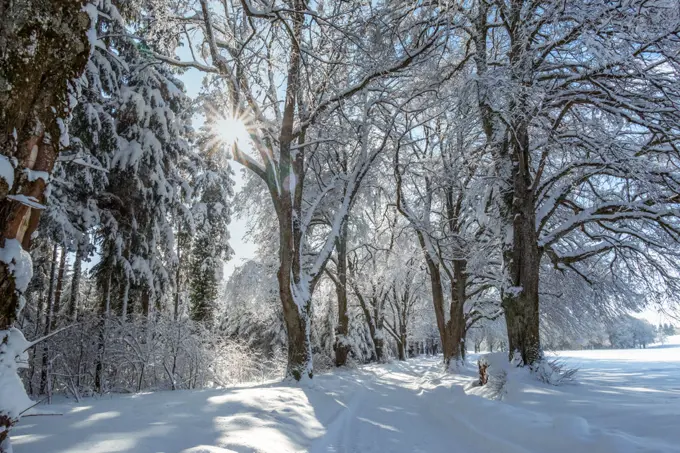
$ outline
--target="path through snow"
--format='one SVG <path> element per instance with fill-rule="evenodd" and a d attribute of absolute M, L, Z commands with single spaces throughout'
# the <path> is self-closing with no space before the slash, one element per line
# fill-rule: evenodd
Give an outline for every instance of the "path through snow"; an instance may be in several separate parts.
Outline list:
<path fill-rule="evenodd" d="M 25 417 L 14 432 L 15 453 L 103 453 L 124 452 L 147 453 L 302 452 L 322 453 L 377 452 L 545 453 L 603 452 L 680 452 L 680 345 L 656 350 L 562 354 L 568 362 L 582 366 L 579 384 L 553 387 L 530 381 L 514 382 L 502 403 L 466 394 L 462 387 L 473 379 L 473 368 L 459 376 L 441 374 L 439 359 L 428 358 L 319 375 L 309 387 L 271 384 L 222 390 L 163 392 L 87 400 L 80 404 L 45 405 L 45 410 L 62 411 L 62 416 Z"/>

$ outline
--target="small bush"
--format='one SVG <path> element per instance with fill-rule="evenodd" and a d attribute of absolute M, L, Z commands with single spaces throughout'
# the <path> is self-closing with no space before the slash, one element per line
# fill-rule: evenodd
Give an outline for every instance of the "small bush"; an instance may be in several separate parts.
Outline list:
<path fill-rule="evenodd" d="M 549 384 L 557 386 L 573 381 L 578 369 L 567 367 L 565 363 L 557 359 L 549 360 L 544 358 L 532 366 L 532 372 L 539 381 Z"/>
<path fill-rule="evenodd" d="M 485 393 L 488 398 L 501 400 L 506 393 L 506 387 L 508 376 L 508 369 L 512 366 L 505 353 L 491 353 L 479 357 L 478 364 L 480 374 L 479 385 L 485 386 Z"/>

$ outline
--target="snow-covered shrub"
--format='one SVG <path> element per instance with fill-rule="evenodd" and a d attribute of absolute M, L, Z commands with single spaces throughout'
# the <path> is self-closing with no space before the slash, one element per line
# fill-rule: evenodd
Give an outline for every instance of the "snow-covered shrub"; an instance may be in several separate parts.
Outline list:
<path fill-rule="evenodd" d="M 220 387 L 283 377 L 285 360 L 281 352 L 268 356 L 248 345 L 245 341 L 229 338 L 207 329 L 200 323 L 184 318 L 176 320 L 164 314 L 147 318 L 141 317 L 128 321 L 112 316 L 104 318 L 93 317 L 84 319 L 75 327 L 46 340 L 49 351 L 48 367 L 43 374 L 44 364 L 40 359 L 43 350 L 37 351 L 33 359 L 31 372 L 24 376 L 28 387 L 34 394 L 46 390 L 41 380 L 49 378 L 51 392 L 66 394 L 78 398 L 96 393 L 98 388 L 101 392 L 123 392 Z"/>
<path fill-rule="evenodd" d="M 502 352 L 492 353 L 483 355 L 478 359 L 478 364 L 480 375 L 479 385 L 485 386 L 485 396 L 491 399 L 502 399 L 506 392 L 506 385 L 508 378 L 508 370 L 513 366 L 508 360 L 507 354 Z"/>
<path fill-rule="evenodd" d="M 557 386 L 572 381 L 578 370 L 566 366 L 564 362 L 554 359 L 543 358 L 529 368 L 523 367 L 521 357 L 516 352 L 510 361 L 506 353 L 501 352 L 482 355 L 478 360 L 479 378 L 478 385 L 485 387 L 484 396 L 493 399 L 502 399 L 507 393 L 508 382 L 526 379 L 529 373 L 532 379 L 536 379 L 544 383 Z"/>
<path fill-rule="evenodd" d="M 276 278 L 277 269 L 275 263 L 250 260 L 236 267 L 226 283 L 224 293 L 224 310 L 222 314 L 219 329 L 225 335 L 231 338 L 239 338 L 245 340 L 252 349 L 261 351 L 269 357 L 286 347 L 287 341 L 282 309 L 278 297 L 278 284 Z"/>
<path fill-rule="evenodd" d="M 27 367 L 28 356 L 25 350 L 31 345 L 25 338 L 21 331 L 15 328 L 11 328 L 7 330 L 0 330 L 0 396 L 6 416 L 13 420 L 18 419 L 22 412 L 28 409 L 33 403 L 27 396 L 22 383 L 17 373 L 19 369 Z"/>
<path fill-rule="evenodd" d="M 578 369 L 567 367 L 565 363 L 557 359 L 550 359 L 544 358 L 532 365 L 532 373 L 539 381 L 556 386 L 573 381 Z"/>

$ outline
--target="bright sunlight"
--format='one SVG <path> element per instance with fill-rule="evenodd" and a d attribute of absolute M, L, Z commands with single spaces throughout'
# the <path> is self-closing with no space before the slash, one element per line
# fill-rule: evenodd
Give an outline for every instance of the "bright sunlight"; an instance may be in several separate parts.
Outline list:
<path fill-rule="evenodd" d="M 247 146 L 251 141 L 249 132 L 244 121 L 240 118 L 235 116 L 230 116 L 217 119 L 212 127 L 212 129 L 215 135 L 223 144 L 227 145 L 236 144 L 242 147 Z"/>

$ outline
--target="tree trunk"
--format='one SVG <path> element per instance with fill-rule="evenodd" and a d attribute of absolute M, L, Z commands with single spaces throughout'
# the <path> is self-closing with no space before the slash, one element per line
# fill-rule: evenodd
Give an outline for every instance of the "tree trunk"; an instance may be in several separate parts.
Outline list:
<path fill-rule="evenodd" d="M 52 329 L 54 330 L 57 326 L 59 322 L 59 314 L 61 310 L 61 299 L 63 288 L 64 274 L 65 276 L 66 258 L 67 252 L 65 247 L 62 247 L 57 276 L 56 284 L 56 288 L 54 298 L 52 321 Z"/>
<path fill-rule="evenodd" d="M 141 301 L 143 318 L 146 319 L 150 316 L 151 308 L 150 294 L 148 290 L 145 288 L 142 290 Z"/>
<path fill-rule="evenodd" d="M 402 338 L 401 340 L 396 342 L 397 344 L 398 360 L 403 361 L 407 360 L 406 359 L 406 345 L 405 341 Z"/>
<path fill-rule="evenodd" d="M 129 294 L 130 292 L 131 278 L 125 271 L 123 276 L 124 280 L 123 285 L 121 289 L 121 293 L 120 300 L 121 298 L 120 309 L 120 318 L 123 323 L 127 322 L 128 318 Z"/>
<path fill-rule="evenodd" d="M 487 144 L 493 152 L 497 175 L 504 184 L 500 189 L 500 214 L 504 222 L 506 241 L 503 245 L 503 265 L 508 281 L 501 297 L 506 319 L 510 360 L 518 351 L 525 365 L 531 365 L 542 356 L 539 337 L 538 292 L 539 283 L 540 251 L 537 245 L 534 198 L 530 165 L 528 126 L 525 119 L 529 117 L 525 92 L 520 91 L 509 104 L 510 127 L 505 126 L 507 119 L 502 122 L 498 120 L 491 98 L 494 86 L 481 82 L 478 94 L 478 103 Z M 475 64 L 481 80 L 489 80 L 487 58 L 488 4 L 480 2 L 476 21 Z M 530 59 L 525 58 L 526 47 L 525 36 L 511 36 L 511 49 L 509 56 L 513 85 L 519 87 L 524 85 Z M 512 16 L 519 17 L 522 2 L 512 3 Z M 488 346 L 493 350 L 493 341 Z"/>
<path fill-rule="evenodd" d="M 385 361 L 384 328 L 383 324 L 384 320 L 380 314 L 381 313 L 376 313 L 374 317 L 373 316 L 374 327 L 371 333 L 375 349 L 376 359 L 379 363 Z"/>
<path fill-rule="evenodd" d="M 55 294 L 54 290 L 56 277 L 56 264 L 57 260 L 58 246 L 54 244 L 50 268 L 50 277 L 45 309 L 45 321 L 43 334 L 46 336 L 50 334 L 53 322 L 54 312 L 54 300 Z M 49 354 L 48 341 L 43 342 L 42 359 L 41 376 L 39 392 L 41 395 L 46 393 L 49 379 L 48 372 Z"/>
<path fill-rule="evenodd" d="M 69 299 L 68 315 L 70 320 L 73 322 L 77 321 L 78 313 L 79 295 L 82 264 L 82 256 L 83 252 L 81 246 L 78 245 L 73 266 L 73 275 L 71 285 L 71 293 Z"/>
<path fill-rule="evenodd" d="M 454 275 L 456 279 L 452 288 L 452 300 L 450 306 L 449 320 L 446 320 L 444 309 L 445 300 L 442 287 L 441 272 L 439 268 L 428 255 L 423 243 L 423 247 L 431 281 L 431 289 L 438 329 L 442 346 L 444 367 L 448 370 L 452 363 L 461 361 L 461 341 L 463 337 L 465 328 L 464 309 L 466 280 L 464 272 L 465 266 L 463 261 L 454 261 Z"/>
<path fill-rule="evenodd" d="M 455 260 L 453 263 L 454 277 L 455 280 L 452 285 L 451 292 L 450 319 L 447 322 L 446 328 L 448 339 L 448 349 L 446 354 L 445 352 L 444 362 L 447 369 L 452 363 L 461 363 L 464 359 L 464 350 L 465 324 L 464 307 L 466 299 L 466 287 L 467 283 L 466 268 L 466 262 L 463 260 Z"/>
<path fill-rule="evenodd" d="M 294 284 L 289 278 L 290 272 L 282 266 L 279 270 L 278 274 L 280 298 L 283 306 L 283 313 L 287 331 L 288 347 L 288 359 L 286 376 L 298 381 L 305 377 L 313 377 L 310 331 L 311 327 L 309 318 L 310 302 L 309 298 L 294 289 Z"/>
<path fill-rule="evenodd" d="M 421 245 L 423 249 L 429 272 L 431 287 L 432 297 L 438 330 L 443 349 L 445 366 L 447 366 L 451 356 L 452 346 L 449 340 L 449 335 L 447 335 L 444 307 L 444 297 L 442 289 L 441 275 L 439 267 L 436 265 L 427 252 L 423 241 L 421 239 Z M 418 237 L 422 236 L 419 232 Z"/>
<path fill-rule="evenodd" d="M 11 166 L 15 171 L 11 182 L 0 177 L 0 246 L 5 247 L 7 240 L 16 239 L 25 250 L 29 250 L 31 234 L 35 231 L 41 210 L 11 199 L 7 195 L 22 195 L 44 201 L 45 180 L 41 177 L 31 181 L 25 169 L 51 172 L 59 150 L 63 144 L 63 123 L 68 111 L 68 82 L 77 78 L 82 72 L 88 59 L 90 46 L 86 33 L 89 27 L 89 17 L 82 9 L 82 0 L 30 0 L 18 1 L 0 0 L 0 154 L 15 161 L 3 159 L 3 167 Z M 11 326 L 15 319 L 19 302 L 14 279 L 5 263 L 0 263 L 0 330 Z M 47 133 L 53 139 L 45 140 Z"/>
<path fill-rule="evenodd" d="M 34 330 L 37 336 L 41 330 L 43 318 L 44 305 L 45 301 L 45 289 L 43 284 L 42 287 L 37 299 L 38 299 L 36 311 L 36 316 Z M 38 363 L 40 362 L 38 354 L 34 353 L 31 358 L 31 370 L 29 379 L 29 393 L 32 395 L 36 395 L 36 389 L 34 387 L 33 379 L 36 373 L 38 367 Z"/>
<path fill-rule="evenodd" d="M 506 199 L 506 203 L 510 203 L 510 218 L 507 222 L 512 221 L 513 240 L 511 244 L 506 244 L 503 251 L 511 286 L 503 292 L 502 301 L 506 320 L 510 360 L 516 352 L 520 354 L 523 364 L 530 366 L 542 357 L 539 334 L 539 275 L 541 255 L 538 244 L 535 222 L 535 210 L 528 159 L 529 145 L 527 125 L 520 122 L 514 129 L 515 138 L 512 142 L 512 153 L 516 162 L 513 166 L 513 190 L 510 198 Z"/>
<path fill-rule="evenodd" d="M 103 388 L 104 357 L 105 351 L 107 330 L 108 324 L 108 317 L 110 316 L 111 306 L 111 302 L 110 297 L 111 293 L 112 277 L 110 273 L 105 281 L 99 315 L 100 315 L 99 336 L 97 359 L 95 367 L 95 391 L 102 394 Z"/>
<path fill-rule="evenodd" d="M 336 331 L 335 356 L 335 364 L 338 368 L 346 364 L 350 349 L 347 337 L 349 332 L 349 324 L 347 290 L 347 224 L 345 223 L 336 241 L 337 261 L 337 272 L 336 291 L 338 303 L 338 323 Z"/>
<path fill-rule="evenodd" d="M 520 268 L 511 273 L 515 285 L 503 294 L 503 306 L 505 313 L 510 359 L 517 353 L 521 356 L 523 365 L 531 365 L 542 358 L 542 352 L 540 344 L 539 329 L 540 325 L 539 316 L 539 300 L 538 296 L 540 255 L 535 242 L 522 242 L 516 241 L 515 246 L 516 250 L 512 264 L 518 263 Z"/>
<path fill-rule="evenodd" d="M 379 297 L 373 295 L 373 314 L 367 304 L 367 303 L 358 286 L 353 285 L 353 291 L 358 300 L 363 313 L 366 320 L 374 347 L 376 361 L 380 362 L 384 361 L 385 353 L 383 331 L 382 303 Z"/>
<path fill-rule="evenodd" d="M 180 299 L 181 289 L 181 263 L 180 236 L 178 231 L 177 248 L 176 252 L 177 256 L 177 265 L 175 277 L 175 292 L 173 312 L 173 320 L 176 322 L 179 318 Z M 173 373 L 174 371 L 174 364 L 173 366 Z"/>
<path fill-rule="evenodd" d="M 29 249 L 31 237 L 36 228 L 41 211 L 7 195 L 33 197 L 39 202 L 43 202 L 46 182 L 43 178 L 32 178 L 27 170 L 51 172 L 60 148 L 66 145 L 64 123 L 69 111 L 68 83 L 81 75 L 89 57 L 90 45 L 87 35 L 90 20 L 81 0 L 0 0 L 0 156 L 0 163 L 7 178 L 0 176 L 0 248 L 13 249 L 12 256 L 16 264 L 0 262 L 0 343 L 11 341 L 10 330 L 20 311 L 22 297 L 31 274 L 30 258 L 25 251 Z M 9 432 L 20 415 L 10 401 L 0 401 L 0 453 L 10 451 Z M 16 383 L 14 391 L 26 394 L 16 376 L 15 358 L 0 352 L 0 381 Z M 20 268 L 20 279 L 14 272 Z"/>
<path fill-rule="evenodd" d="M 304 378 L 312 378 L 313 372 L 311 341 L 310 334 L 311 330 L 310 319 L 311 306 L 312 282 L 306 281 L 301 281 L 301 239 L 302 233 L 298 219 L 301 217 L 298 200 L 301 195 L 301 182 L 297 183 L 294 194 L 284 190 L 283 196 L 275 200 L 275 204 L 279 223 L 279 269 L 277 273 L 279 292 L 288 339 L 288 359 L 286 376 L 298 381 Z M 303 172 L 299 169 L 293 168 L 300 164 L 296 161 L 290 166 L 286 166 L 295 178 Z M 290 150 L 284 152 L 290 159 Z M 290 178 L 291 174 L 285 175 Z"/>

